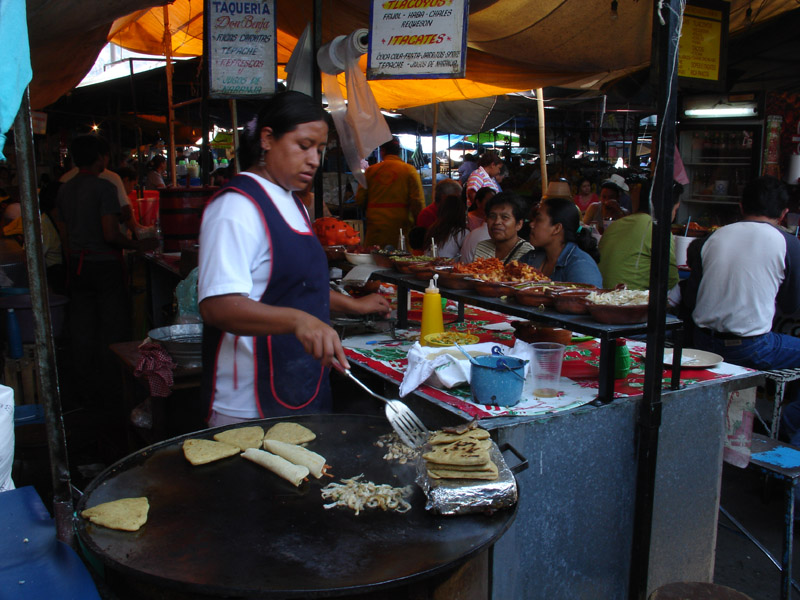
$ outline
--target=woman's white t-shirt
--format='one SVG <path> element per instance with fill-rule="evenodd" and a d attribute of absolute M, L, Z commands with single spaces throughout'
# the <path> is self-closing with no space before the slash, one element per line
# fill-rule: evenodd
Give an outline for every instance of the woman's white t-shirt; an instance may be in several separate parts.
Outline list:
<path fill-rule="evenodd" d="M 258 302 L 266 290 L 271 272 L 271 249 L 261 212 L 251 200 L 237 192 L 225 192 L 208 205 L 204 212 L 200 234 L 198 293 L 198 302 L 210 297 L 232 294 L 244 295 Z M 218 356 L 213 409 L 218 413 L 239 418 L 257 418 L 259 414 L 255 399 L 254 337 L 223 333 Z M 310 232 L 302 204 L 299 208 L 291 193 L 261 177 L 251 173 L 242 173 L 258 182 L 270 197 L 287 224 L 299 232 Z"/>

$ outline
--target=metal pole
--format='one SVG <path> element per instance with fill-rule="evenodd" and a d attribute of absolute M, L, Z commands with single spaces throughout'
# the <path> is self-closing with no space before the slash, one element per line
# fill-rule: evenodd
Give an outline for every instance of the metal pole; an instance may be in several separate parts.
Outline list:
<path fill-rule="evenodd" d="M 313 46 L 312 51 L 312 83 L 313 97 L 317 103 L 322 103 L 322 87 L 320 70 L 316 59 L 318 51 L 322 44 L 322 0 L 314 0 L 313 7 L 312 36 L 312 42 Z M 315 176 L 313 184 L 314 198 L 314 214 L 319 217 L 323 217 L 324 195 L 323 170 L 324 165 L 320 165 Z M 342 204 L 340 199 L 340 208 L 339 217 L 343 218 Z M 339 162 L 337 159 L 337 170 L 339 167 Z M 341 141 L 339 146 L 341 150 Z M 341 184 L 339 188 L 341 193 Z"/>
<path fill-rule="evenodd" d="M 652 29 L 654 42 L 650 66 L 658 80 L 658 151 L 651 191 L 653 224 L 650 281 L 650 299 L 648 319 L 647 351 L 645 361 L 645 380 L 638 424 L 638 450 L 637 483 L 629 590 L 629 597 L 643 600 L 647 594 L 659 431 L 662 414 L 661 387 L 667 301 L 669 257 L 676 113 L 678 43 L 682 12 L 680 0 L 669 0 L 659 9 L 659 0 L 654 0 Z M 639 201 L 649 202 L 649 197 Z M 659 16 L 665 21 L 662 26 Z"/>
<path fill-rule="evenodd" d="M 233 145 L 234 149 L 239 147 L 238 120 L 237 99 L 232 99 L 229 101 L 233 133 Z M 235 169 L 234 170 L 237 175 L 240 171 L 239 161 L 234 160 Z"/>
<path fill-rule="evenodd" d="M 545 117 L 544 108 L 543 88 L 537 88 L 536 94 L 538 109 L 539 147 L 540 164 L 542 191 L 542 195 L 547 194 L 548 180 L 546 161 L 547 154 L 546 149 Z"/>
<path fill-rule="evenodd" d="M 16 160 L 19 167 L 18 174 L 23 230 L 23 235 L 26 242 L 25 252 L 28 272 L 34 327 L 36 359 L 39 372 L 39 390 L 44 410 L 53 488 L 53 506 L 58 540 L 73 546 L 72 515 L 73 509 L 68 458 L 58 382 L 54 340 L 52 330 L 42 238 L 41 221 L 37 191 L 34 147 L 29 95 L 27 87 L 14 124 Z"/>
<path fill-rule="evenodd" d="M 432 166 L 431 168 L 432 178 L 431 198 L 433 203 L 436 197 L 437 177 L 437 173 L 438 171 L 436 161 L 436 146 L 437 148 L 436 140 L 438 128 L 438 122 L 439 104 L 435 102 L 434 107 L 433 123 L 432 134 Z"/>
<path fill-rule="evenodd" d="M 144 168 L 144 163 L 142 159 L 141 152 L 142 140 L 141 129 L 138 122 L 138 113 L 137 108 L 133 61 L 132 59 L 128 59 L 129 65 L 129 78 L 131 93 L 132 104 L 134 120 L 136 145 L 137 167 L 137 186 L 138 194 L 141 198 L 141 194 L 145 177 Z"/>
<path fill-rule="evenodd" d="M 174 188 L 177 184 L 176 166 L 177 164 L 175 146 L 174 123 L 173 86 L 173 64 L 171 59 L 172 41 L 169 20 L 169 6 L 163 6 L 164 34 L 163 40 L 165 59 L 167 90 L 167 119 L 168 133 L 169 155 L 168 160 L 171 161 L 169 169 L 171 184 Z"/>

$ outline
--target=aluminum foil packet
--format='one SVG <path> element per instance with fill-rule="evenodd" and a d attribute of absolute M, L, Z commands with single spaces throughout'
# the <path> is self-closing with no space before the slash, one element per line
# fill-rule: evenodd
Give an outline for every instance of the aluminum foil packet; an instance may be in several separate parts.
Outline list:
<path fill-rule="evenodd" d="M 513 506 L 518 501 L 518 490 L 515 477 L 507 465 L 496 443 L 493 440 L 489 456 L 498 468 L 498 480 L 434 479 L 428 475 L 426 462 L 421 456 L 417 462 L 417 475 L 416 482 L 427 496 L 426 509 L 444 515 L 453 515 L 490 512 Z"/>

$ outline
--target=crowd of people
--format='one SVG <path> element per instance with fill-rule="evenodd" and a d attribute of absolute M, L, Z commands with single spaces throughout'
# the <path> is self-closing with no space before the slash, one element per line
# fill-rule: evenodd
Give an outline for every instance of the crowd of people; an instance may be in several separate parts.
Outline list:
<path fill-rule="evenodd" d="M 338 336 L 330 326 L 329 311 L 388 314 L 390 304 L 378 293 L 355 299 L 330 290 L 326 257 L 312 232 L 308 201 L 312 182 L 320 166 L 329 131 L 328 116 L 309 96 L 287 91 L 268 99 L 238 148 L 242 174 L 220 173 L 222 188 L 205 210 L 200 237 L 199 309 L 204 321 L 204 394 L 211 426 L 261 417 L 330 409 L 327 369 L 349 367 Z M 604 288 L 648 289 L 654 225 L 646 182 L 636 194 L 624 177 L 614 172 L 597 182 L 585 177 L 554 181 L 540 198 L 532 198 L 503 180 L 508 160 L 492 150 L 465 160 L 454 177 L 436 182 L 434 196 L 428 206 L 418 172 L 401 158 L 401 148 L 395 137 L 380 147 L 381 160 L 365 169 L 366 184 L 355 195 L 365 217 L 364 245 L 389 247 L 407 244 L 414 251 L 467 262 L 492 257 L 507 263 L 514 260 L 534 266 L 553 281 L 568 281 Z M 800 367 L 800 342 L 794 337 L 771 332 L 776 306 L 786 314 L 800 309 L 800 241 L 778 227 L 788 208 L 785 186 L 774 178 L 761 177 L 745 187 L 741 201 L 742 221 L 722 228 L 691 246 L 687 257 L 692 274 L 680 284 L 673 243 L 666 275 L 673 305 L 693 327 L 693 346 L 719 353 L 729 362 L 756 368 Z M 128 194 L 137 177 L 130 169 L 109 170 L 109 146 L 96 136 L 79 136 L 70 148 L 75 167 L 41 197 L 61 236 L 51 236 L 69 284 L 73 356 L 85 372 L 103 372 L 109 343 L 126 339 L 130 332 L 122 249 L 149 250 L 157 242 L 151 238 L 137 239 Z M 784 412 L 787 432 L 800 445 L 800 403 Z M 163 186 L 163 161 L 154 160 L 146 180 L 155 187 Z M 674 185 L 673 220 L 679 205 L 681 187 Z"/>

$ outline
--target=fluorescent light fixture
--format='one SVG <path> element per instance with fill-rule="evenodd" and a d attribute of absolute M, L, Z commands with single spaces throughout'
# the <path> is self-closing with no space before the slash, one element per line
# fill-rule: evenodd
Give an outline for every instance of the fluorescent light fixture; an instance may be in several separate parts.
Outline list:
<path fill-rule="evenodd" d="M 684 114 L 688 117 L 711 118 L 740 117 L 752 117 L 757 115 L 755 106 L 738 106 L 724 107 L 723 106 L 712 108 L 703 108 L 685 109 Z"/>

